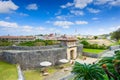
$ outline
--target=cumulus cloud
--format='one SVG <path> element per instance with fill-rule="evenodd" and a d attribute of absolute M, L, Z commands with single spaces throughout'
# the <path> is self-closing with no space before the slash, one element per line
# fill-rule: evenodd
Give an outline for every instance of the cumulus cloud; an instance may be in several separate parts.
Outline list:
<path fill-rule="evenodd" d="M 120 6 L 120 0 L 114 0 L 116 1 L 111 1 L 109 4 L 113 6 Z"/>
<path fill-rule="evenodd" d="M 38 8 L 37 4 L 33 3 L 35 4 L 29 4 L 26 8 L 26 9 L 31 10 L 37 10 Z"/>
<path fill-rule="evenodd" d="M 91 13 L 99 13 L 101 11 L 99 9 L 87 8 L 87 10 Z"/>
<path fill-rule="evenodd" d="M 30 16 L 27 14 L 23 13 L 19 13 L 20 16 Z"/>
<path fill-rule="evenodd" d="M 115 31 L 119 29 L 120 29 L 120 26 L 115 26 L 117 27 L 110 27 L 109 30 L 111 31 Z"/>
<path fill-rule="evenodd" d="M 59 26 L 63 28 L 68 28 L 75 23 L 68 21 L 55 21 L 54 24 L 55 26 Z"/>
<path fill-rule="evenodd" d="M 77 8 L 83 9 L 84 8 L 90 3 L 94 0 L 74 0 L 75 6 Z"/>
<path fill-rule="evenodd" d="M 120 0 L 96 0 L 94 3 L 94 4 L 99 5 L 108 4 L 106 5 L 116 6 L 120 6 Z"/>
<path fill-rule="evenodd" d="M 38 26 L 38 27 L 33 27 L 34 26 L 24 25 L 22 26 L 14 22 L 6 22 L 6 21 L 0 21 L 0 29 L 8 30 L 9 29 L 9 30 L 13 30 L 16 29 L 17 31 L 19 31 L 19 32 L 33 32 L 36 31 L 36 32 L 43 31 L 45 30 L 45 28 L 41 26 Z M 16 29 L 17 28 L 17 29 Z"/>
<path fill-rule="evenodd" d="M 7 16 L 7 17 L 4 18 L 7 20 L 9 20 L 11 18 Z"/>
<path fill-rule="evenodd" d="M 4 27 L 11 28 L 17 28 L 18 26 L 18 24 L 16 23 L 8 22 L 4 21 L 0 21 L 0 27 Z"/>
<path fill-rule="evenodd" d="M 74 10 L 69 11 L 73 14 L 77 16 L 82 15 L 80 16 L 84 15 L 84 12 L 83 11 L 75 10 Z"/>
<path fill-rule="evenodd" d="M 97 0 L 93 3 L 97 5 L 105 4 L 111 1 L 114 1 L 112 0 Z"/>
<path fill-rule="evenodd" d="M 75 23 L 78 25 L 84 24 L 88 24 L 88 22 L 86 21 L 76 21 Z"/>
<path fill-rule="evenodd" d="M 98 20 L 100 18 L 95 17 L 93 18 L 91 19 L 93 20 Z"/>
<path fill-rule="evenodd" d="M 101 28 L 99 29 L 97 29 L 101 32 L 105 31 L 105 29 Z"/>
<path fill-rule="evenodd" d="M 59 7 L 63 8 L 65 8 L 75 5 L 73 3 L 68 2 L 68 3 Z"/>
<path fill-rule="evenodd" d="M 7 1 L 2 1 L 0 0 L 0 13 L 9 13 L 18 9 L 19 7 L 12 2 L 11 0 Z"/>

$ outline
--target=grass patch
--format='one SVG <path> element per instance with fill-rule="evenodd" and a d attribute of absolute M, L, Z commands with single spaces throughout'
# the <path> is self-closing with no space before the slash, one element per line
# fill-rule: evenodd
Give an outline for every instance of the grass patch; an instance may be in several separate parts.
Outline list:
<path fill-rule="evenodd" d="M 37 70 L 32 70 L 24 71 L 24 74 L 25 80 L 37 80 L 35 79 L 40 80 L 44 80 L 45 76 L 43 76 L 39 69 L 35 69 Z M 51 74 L 57 71 L 58 70 L 54 67 L 48 67 L 47 70 L 49 74 Z"/>
<path fill-rule="evenodd" d="M 42 72 L 41 74 L 40 69 L 35 69 L 37 70 L 32 70 L 24 71 L 24 74 L 25 80 L 37 80 L 35 79 L 40 80 L 44 80 L 45 76 L 42 76 Z M 47 70 L 49 74 L 50 75 L 54 73 L 59 70 L 61 70 L 57 67 L 59 66 L 50 66 L 52 67 L 47 67 Z M 61 64 L 63 65 L 61 66 L 68 67 L 71 65 L 69 63 L 65 64 Z"/>
<path fill-rule="evenodd" d="M 43 80 L 43 77 L 41 73 L 40 75 L 40 72 L 36 70 L 27 70 L 29 71 L 24 71 L 24 74 L 25 80 L 37 80 L 35 79 L 39 80 Z"/>
<path fill-rule="evenodd" d="M 91 53 L 98 54 L 106 50 L 96 49 L 89 49 L 85 48 L 84 47 L 83 52 L 87 52 Z"/>
<path fill-rule="evenodd" d="M 0 80 L 18 80 L 18 75 L 16 65 L 11 64 L 4 62 L 0 61 Z"/>

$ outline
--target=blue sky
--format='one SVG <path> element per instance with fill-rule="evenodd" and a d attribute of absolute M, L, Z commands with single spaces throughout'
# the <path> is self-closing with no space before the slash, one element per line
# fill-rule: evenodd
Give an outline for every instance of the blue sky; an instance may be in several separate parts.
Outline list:
<path fill-rule="evenodd" d="M 120 28 L 120 0 L 0 0 L 0 35 L 27 35 L 46 34 L 52 33 L 67 34 L 74 35 L 72 34 L 92 35 L 96 35 L 109 33 L 119 28 Z"/>

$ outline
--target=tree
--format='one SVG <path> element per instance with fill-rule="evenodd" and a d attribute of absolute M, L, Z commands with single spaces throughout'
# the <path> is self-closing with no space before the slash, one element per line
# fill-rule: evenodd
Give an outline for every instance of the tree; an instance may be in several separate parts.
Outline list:
<path fill-rule="evenodd" d="M 120 50 L 116 51 L 115 50 L 115 55 L 112 57 L 103 57 L 98 63 L 98 65 L 102 66 L 103 65 L 107 65 L 103 67 L 104 70 L 108 76 L 108 79 L 111 80 L 113 78 L 115 80 L 116 80 L 120 79 Z"/>
<path fill-rule="evenodd" d="M 104 72 L 102 68 L 101 68 L 96 64 L 80 64 L 79 62 L 75 62 L 75 66 L 74 64 L 72 72 L 73 74 L 74 72 L 75 76 L 74 80 L 104 80 L 104 76 L 103 78 Z"/>
<path fill-rule="evenodd" d="M 114 39 L 118 40 L 116 41 L 120 40 L 120 29 L 116 30 L 118 31 L 114 31 L 111 35 L 111 38 Z"/>
<path fill-rule="evenodd" d="M 94 39 L 97 39 L 99 37 L 95 36 L 94 35 Z"/>

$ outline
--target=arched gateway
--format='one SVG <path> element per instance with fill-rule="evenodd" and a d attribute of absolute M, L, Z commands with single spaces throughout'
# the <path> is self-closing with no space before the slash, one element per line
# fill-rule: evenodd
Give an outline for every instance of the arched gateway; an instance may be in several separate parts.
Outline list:
<path fill-rule="evenodd" d="M 67 55 L 67 59 L 70 60 L 76 59 L 77 55 L 77 47 L 76 43 L 77 39 L 72 37 L 65 37 L 61 39 L 60 38 L 61 44 L 61 46 L 67 47 L 67 52 L 66 50 Z"/>

